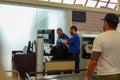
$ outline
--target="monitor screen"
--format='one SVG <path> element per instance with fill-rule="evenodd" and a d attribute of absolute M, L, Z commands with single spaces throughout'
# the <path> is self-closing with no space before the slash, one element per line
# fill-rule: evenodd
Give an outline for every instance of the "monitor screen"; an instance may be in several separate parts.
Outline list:
<path fill-rule="evenodd" d="M 72 21 L 75 22 L 86 22 L 86 12 L 80 11 L 72 11 Z"/>
<path fill-rule="evenodd" d="M 38 36 L 40 36 L 44 38 L 44 43 L 54 44 L 55 39 L 55 35 L 54 31 L 55 33 L 54 29 L 47 29 L 43 30 L 38 30 Z"/>
<path fill-rule="evenodd" d="M 31 41 L 28 42 L 27 54 L 31 52 Z"/>
<path fill-rule="evenodd" d="M 29 41 L 27 46 L 24 46 L 23 50 L 22 50 L 24 54 L 28 54 L 32 52 L 33 50 L 32 44 L 31 41 Z"/>

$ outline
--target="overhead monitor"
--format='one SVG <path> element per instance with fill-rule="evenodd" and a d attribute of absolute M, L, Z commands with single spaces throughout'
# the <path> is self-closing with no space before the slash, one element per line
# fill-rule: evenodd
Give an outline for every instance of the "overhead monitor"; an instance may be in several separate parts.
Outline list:
<path fill-rule="evenodd" d="M 72 11 L 72 21 L 75 22 L 86 22 L 86 12 L 82 11 Z"/>

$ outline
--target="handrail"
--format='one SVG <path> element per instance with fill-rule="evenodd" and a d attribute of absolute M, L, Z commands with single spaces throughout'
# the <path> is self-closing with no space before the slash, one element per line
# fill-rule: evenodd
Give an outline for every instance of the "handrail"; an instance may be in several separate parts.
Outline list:
<path fill-rule="evenodd" d="M 13 72 L 17 73 L 17 77 L 18 75 L 17 80 L 20 80 L 20 75 L 18 71 L 16 70 L 7 70 L 4 72 Z"/>
<path fill-rule="evenodd" d="M 58 77 L 67 76 L 71 76 L 71 75 L 75 76 L 86 75 L 83 73 L 79 73 L 81 74 L 70 74 L 62 75 L 64 74 L 58 75 L 44 75 L 46 76 L 43 75 L 43 78 L 45 78 L 45 80 L 49 80 L 47 79 L 52 77 L 48 77 L 51 76 L 55 78 L 57 76 Z M 48 73 L 50 71 L 46 72 L 32 72 L 26 73 L 26 79 L 28 80 L 32 80 L 31 78 L 34 74 L 34 76 L 38 74 L 43 74 Z M 71 71 L 75 71 L 77 70 L 57 70 L 60 72 Z M 77 71 L 86 71 L 88 69 L 78 69 Z M 53 72 L 55 72 L 54 70 Z"/>
<path fill-rule="evenodd" d="M 26 73 L 26 76 L 28 80 L 32 80 L 31 79 L 28 73 Z"/>

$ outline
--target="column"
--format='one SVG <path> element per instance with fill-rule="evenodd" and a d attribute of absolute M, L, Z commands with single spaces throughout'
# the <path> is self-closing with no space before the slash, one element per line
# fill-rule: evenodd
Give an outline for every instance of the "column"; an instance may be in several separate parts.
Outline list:
<path fill-rule="evenodd" d="M 117 10 L 120 11 L 120 0 L 117 0 Z"/>

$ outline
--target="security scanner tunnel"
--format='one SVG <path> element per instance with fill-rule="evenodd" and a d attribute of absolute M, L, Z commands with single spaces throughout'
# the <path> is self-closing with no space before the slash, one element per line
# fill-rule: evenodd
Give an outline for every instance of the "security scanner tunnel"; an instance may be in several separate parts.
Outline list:
<path fill-rule="evenodd" d="M 95 38 L 97 35 L 98 34 L 80 34 L 81 44 L 81 57 L 86 59 L 90 59 L 92 51 L 92 46 L 93 48 L 92 44 L 93 46 L 93 42 Z"/>

